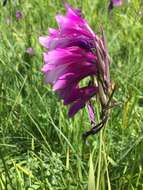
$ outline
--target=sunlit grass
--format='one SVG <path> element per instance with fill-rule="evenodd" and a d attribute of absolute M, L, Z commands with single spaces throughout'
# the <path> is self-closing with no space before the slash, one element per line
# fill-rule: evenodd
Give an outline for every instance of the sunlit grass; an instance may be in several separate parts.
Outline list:
<path fill-rule="evenodd" d="M 82 8 L 83 12 L 95 31 L 99 31 L 102 24 L 106 33 L 111 60 L 111 77 L 117 87 L 115 94 L 115 99 L 120 105 L 112 109 L 109 121 L 105 129 L 98 134 L 89 138 L 86 144 L 83 143 L 82 137 L 82 133 L 90 128 L 87 110 L 85 109 L 76 115 L 74 119 L 68 119 L 67 114 L 67 110 L 57 96 L 52 92 L 51 87 L 45 84 L 41 69 L 43 64 L 42 55 L 42 49 L 38 41 L 38 37 L 47 33 L 48 26 L 55 27 L 56 23 L 54 17 L 57 13 L 65 12 L 62 1 L 56 0 L 41 0 L 25 1 L 19 0 L 15 5 L 12 1 L 8 3 L 6 7 L 0 6 L 0 63 L 1 67 L 0 72 L 0 176 L 0 190 L 59 190 L 88 190 L 143 190 L 143 155 L 142 151 L 143 143 L 143 106 L 142 102 L 143 94 L 143 53 L 142 49 L 143 45 L 143 17 L 140 13 L 143 9 L 141 0 L 134 0 L 128 5 L 114 9 L 109 15 L 107 12 L 108 1 L 95 0 L 97 1 L 87 0 L 78 1 L 78 6 L 74 0 L 68 1 L 74 6 Z M 28 47 L 33 47 L 35 51 L 35 56 L 27 55 L 25 52 Z M 18 21 L 15 16 L 16 9 L 22 11 L 24 17 Z"/>

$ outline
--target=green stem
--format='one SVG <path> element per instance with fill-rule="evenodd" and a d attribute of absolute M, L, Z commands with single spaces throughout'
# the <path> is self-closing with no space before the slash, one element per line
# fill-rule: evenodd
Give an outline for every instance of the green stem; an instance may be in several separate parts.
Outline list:
<path fill-rule="evenodd" d="M 101 175 L 100 177 L 101 171 L 101 159 L 102 145 L 102 131 L 100 133 L 100 138 L 99 136 L 100 140 L 99 144 L 100 142 L 99 147 L 99 151 L 98 162 L 98 166 L 97 179 L 96 190 L 100 190 L 100 179 Z"/>

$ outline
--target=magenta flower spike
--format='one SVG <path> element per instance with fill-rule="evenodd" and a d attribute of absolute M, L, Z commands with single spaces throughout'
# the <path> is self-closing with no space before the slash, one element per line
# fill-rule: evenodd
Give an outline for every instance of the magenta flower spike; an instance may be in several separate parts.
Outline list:
<path fill-rule="evenodd" d="M 53 90 L 57 92 L 60 97 L 65 105 L 69 105 L 69 111 L 68 113 L 69 117 L 73 117 L 76 113 L 87 105 L 89 114 L 90 121 L 92 129 L 85 134 L 85 138 L 89 135 L 97 132 L 102 123 L 96 128 L 94 118 L 95 118 L 93 106 L 91 100 L 94 96 L 99 97 L 100 102 L 102 109 L 102 113 L 101 120 L 106 120 L 103 110 L 108 103 L 110 91 L 109 64 L 109 58 L 104 34 L 101 38 L 95 34 L 88 24 L 86 20 L 81 17 L 81 13 L 79 9 L 74 10 L 67 3 L 66 6 L 67 12 L 65 16 L 61 15 L 56 15 L 56 20 L 58 24 L 58 29 L 49 28 L 49 35 L 40 37 L 39 40 L 42 46 L 48 50 L 43 54 L 45 64 L 42 69 L 43 74 L 44 73 L 46 82 L 53 86 Z M 81 87 L 81 82 L 83 79 L 87 79 L 85 86 Z"/>

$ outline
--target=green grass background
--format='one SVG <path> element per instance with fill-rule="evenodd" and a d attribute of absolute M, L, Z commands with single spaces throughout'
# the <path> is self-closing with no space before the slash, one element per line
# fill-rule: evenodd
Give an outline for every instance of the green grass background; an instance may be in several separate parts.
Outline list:
<path fill-rule="evenodd" d="M 68 119 L 67 114 L 67 109 L 51 89 L 51 87 L 44 83 L 44 79 L 41 70 L 43 63 L 42 55 L 43 49 L 39 44 L 38 37 L 47 34 L 48 27 L 57 27 L 54 17 L 58 13 L 65 13 L 65 9 L 61 0 L 20 0 L 15 3 L 11 0 L 5 7 L 0 6 L 0 190 L 108 190 L 143 190 L 143 4 L 142 0 L 131 0 L 129 4 L 116 8 L 109 14 L 107 11 L 108 1 L 102 0 L 86 0 L 68 1 L 72 6 L 81 8 L 84 15 L 96 33 L 100 32 L 100 26 L 103 26 L 107 36 L 108 46 L 112 62 L 111 67 L 111 77 L 117 86 L 117 88 L 114 99 L 121 104 L 112 110 L 108 124 L 104 130 L 95 136 L 89 137 L 85 145 L 81 139 L 82 133 L 90 128 L 87 110 L 85 108 L 77 114 L 74 119 Z M 33 47 L 35 51 L 35 56 L 30 56 L 25 53 L 27 47 Z M 15 16 L 16 10 L 21 10 L 24 18 L 17 20 Z"/>

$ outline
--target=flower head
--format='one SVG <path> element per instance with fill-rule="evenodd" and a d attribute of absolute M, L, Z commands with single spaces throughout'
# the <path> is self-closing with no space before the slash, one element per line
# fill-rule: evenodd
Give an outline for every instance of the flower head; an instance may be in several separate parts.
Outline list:
<path fill-rule="evenodd" d="M 123 4 L 123 0 L 111 0 L 108 8 L 110 12 L 112 10 L 113 8 L 114 7 L 121 6 Z"/>
<path fill-rule="evenodd" d="M 17 10 L 16 13 L 16 17 L 17 19 L 21 19 L 22 17 L 23 16 L 21 11 Z"/>
<path fill-rule="evenodd" d="M 118 6 L 122 5 L 123 1 L 124 0 L 112 0 L 113 6 Z"/>
<path fill-rule="evenodd" d="M 107 98 L 105 97 L 109 95 L 110 80 L 109 75 L 109 58 L 106 46 L 105 35 L 101 38 L 95 34 L 88 24 L 86 20 L 82 18 L 79 10 L 73 10 L 70 6 L 66 4 L 67 12 L 65 16 L 61 15 L 57 15 L 56 18 L 58 25 L 58 29 L 49 28 L 49 35 L 39 38 L 40 43 L 48 50 L 43 54 L 45 63 L 42 69 L 45 75 L 46 82 L 52 84 L 54 92 L 55 90 L 63 100 L 65 105 L 69 105 L 69 117 L 73 117 L 79 110 L 88 105 L 88 109 L 90 118 L 92 125 L 94 122 L 94 112 L 93 107 L 91 104 L 91 98 L 96 95 L 99 95 L 102 106 L 107 104 Z M 82 88 L 80 84 L 83 79 L 86 79 L 86 83 Z"/>
<path fill-rule="evenodd" d="M 35 53 L 34 49 L 31 47 L 30 47 L 26 49 L 26 53 L 30 55 L 34 55 Z"/>

